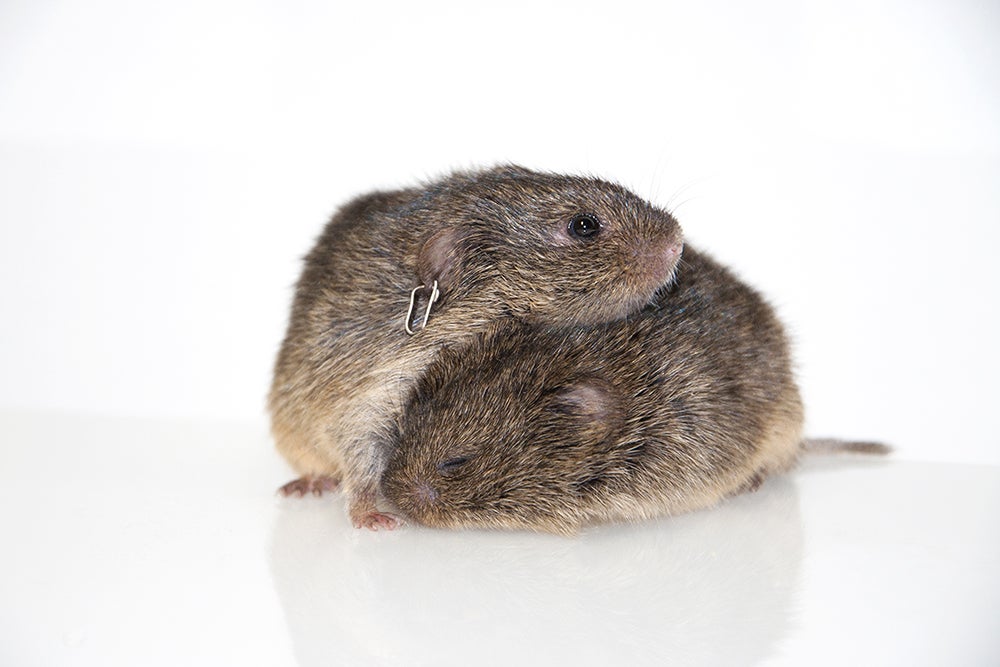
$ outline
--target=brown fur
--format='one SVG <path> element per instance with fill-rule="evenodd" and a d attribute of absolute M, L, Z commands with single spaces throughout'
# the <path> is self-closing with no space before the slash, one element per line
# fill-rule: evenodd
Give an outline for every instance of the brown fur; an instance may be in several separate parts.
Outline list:
<path fill-rule="evenodd" d="M 730 495 L 756 488 L 769 474 L 790 468 L 800 450 L 803 411 L 782 327 L 764 299 L 707 256 L 686 247 L 674 286 L 638 315 L 600 326 L 555 328 L 501 321 L 467 347 L 442 354 L 419 383 L 401 415 L 395 447 L 382 483 L 383 491 L 406 517 L 433 527 L 510 527 L 569 533 L 586 524 L 669 515 L 709 506 Z"/>
<path fill-rule="evenodd" d="M 867 441 L 848 441 L 830 438 L 807 438 L 802 443 L 802 451 L 806 453 L 831 454 L 848 454 L 853 453 L 871 455 L 886 455 L 892 452 L 892 448 L 884 443 Z"/>
<path fill-rule="evenodd" d="M 296 289 L 288 331 L 277 359 L 269 405 L 277 448 L 302 476 L 345 485 L 352 519 L 357 526 L 392 527 L 394 520 L 376 509 L 378 483 L 388 458 L 391 431 L 406 395 L 443 346 L 461 346 L 493 322 L 512 317 L 540 324 L 594 324 L 618 319 L 640 311 L 671 278 L 679 257 L 680 229 L 672 217 L 616 185 L 595 179 L 538 173 L 511 165 L 480 172 L 455 174 L 424 187 L 365 195 L 344 206 L 329 223 L 308 255 Z M 427 327 L 410 337 L 402 326 L 411 288 L 438 280 L 442 293 Z M 595 238 L 579 239 L 568 232 L 568 222 L 581 212 L 596 216 L 603 225 Z M 315 488 L 305 482 L 291 489 Z"/>

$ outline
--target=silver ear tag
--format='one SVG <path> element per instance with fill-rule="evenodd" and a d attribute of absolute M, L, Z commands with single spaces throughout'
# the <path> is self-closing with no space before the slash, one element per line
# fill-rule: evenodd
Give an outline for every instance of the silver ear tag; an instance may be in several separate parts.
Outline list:
<path fill-rule="evenodd" d="M 438 281 L 434 280 L 430 288 L 430 294 L 424 315 L 419 329 L 425 328 L 428 322 L 432 307 L 439 297 L 440 293 L 438 286 Z M 413 336 L 417 331 L 411 329 L 410 324 L 415 306 L 417 293 L 422 290 L 428 289 L 426 286 L 422 285 L 415 288 L 411 291 L 409 306 L 404 324 L 406 332 Z"/>

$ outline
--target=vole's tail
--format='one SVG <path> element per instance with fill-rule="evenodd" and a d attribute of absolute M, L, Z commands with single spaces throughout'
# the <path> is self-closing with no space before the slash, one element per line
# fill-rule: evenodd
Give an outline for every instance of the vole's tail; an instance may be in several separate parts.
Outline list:
<path fill-rule="evenodd" d="M 802 441 L 800 447 L 803 452 L 809 454 L 826 454 L 857 453 L 873 455 L 886 455 L 892 452 L 892 447 L 879 442 L 842 440 L 831 438 L 807 438 Z"/>

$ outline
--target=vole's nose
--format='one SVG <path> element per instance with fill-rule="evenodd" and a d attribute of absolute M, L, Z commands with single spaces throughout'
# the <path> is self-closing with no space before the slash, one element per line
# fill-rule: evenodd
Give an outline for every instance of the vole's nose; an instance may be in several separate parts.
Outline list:
<path fill-rule="evenodd" d="M 676 267 L 683 249 L 683 242 L 679 240 L 664 241 L 654 242 L 637 250 L 634 254 L 636 266 L 642 275 L 647 275 L 655 283 L 661 283 L 670 277 Z"/>
<path fill-rule="evenodd" d="M 682 241 L 672 241 L 658 247 L 654 247 L 653 252 L 661 265 L 673 266 L 678 261 L 682 251 L 683 245 Z"/>
<path fill-rule="evenodd" d="M 411 490 L 412 497 L 415 503 L 420 506 L 425 506 L 430 505 L 437 501 L 439 494 L 430 484 L 423 480 L 418 479 L 414 483 Z"/>

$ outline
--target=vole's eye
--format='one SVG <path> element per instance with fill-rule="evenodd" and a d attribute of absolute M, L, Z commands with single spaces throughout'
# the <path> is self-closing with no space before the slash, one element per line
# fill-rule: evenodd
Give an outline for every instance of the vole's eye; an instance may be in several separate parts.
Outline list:
<path fill-rule="evenodd" d="M 438 465 L 437 470 L 442 473 L 446 474 L 452 472 L 459 467 L 464 464 L 469 460 L 468 457 L 454 457 L 449 459 L 448 459 Z"/>
<path fill-rule="evenodd" d="M 600 230 L 601 226 L 599 220 L 594 216 L 590 214 L 578 214 L 571 219 L 568 229 L 570 235 L 579 238 L 592 238 L 596 236 Z"/>

